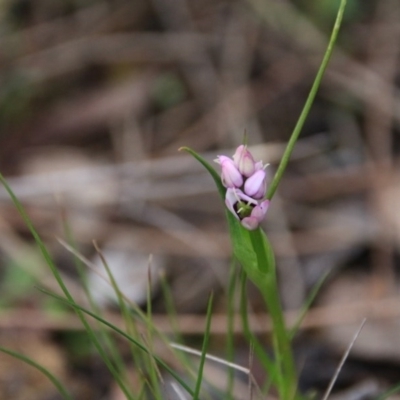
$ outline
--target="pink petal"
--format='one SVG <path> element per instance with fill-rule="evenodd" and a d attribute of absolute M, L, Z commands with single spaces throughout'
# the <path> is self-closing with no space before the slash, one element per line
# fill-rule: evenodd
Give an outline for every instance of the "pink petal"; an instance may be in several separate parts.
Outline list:
<path fill-rule="evenodd" d="M 241 221 L 242 226 L 249 230 L 256 230 L 259 225 L 259 221 L 255 218 L 250 216 L 245 218 Z"/>
<path fill-rule="evenodd" d="M 266 174 L 264 170 L 258 170 L 250 177 L 246 180 L 244 188 L 245 193 L 250 196 L 259 195 L 263 192 L 263 196 L 258 196 L 262 198 L 265 194 L 266 187 L 265 180 Z"/>
<path fill-rule="evenodd" d="M 228 188 L 225 195 L 225 203 L 227 207 L 235 217 L 236 219 L 240 219 L 239 218 L 234 208 L 234 205 L 238 202 L 237 197 L 235 194 L 235 189 Z"/>
<path fill-rule="evenodd" d="M 255 162 L 253 157 L 249 150 L 247 150 L 247 146 L 242 145 L 237 148 L 237 149 L 234 155 L 233 156 L 233 160 L 235 165 L 238 169 L 240 173 L 246 177 L 249 177 L 254 173 L 255 169 Z"/>
<path fill-rule="evenodd" d="M 236 167 L 231 159 L 227 157 L 221 156 L 220 157 L 221 166 L 222 170 L 221 175 L 222 182 L 225 187 L 230 188 L 239 187 L 243 185 L 243 178 L 241 174 Z"/>

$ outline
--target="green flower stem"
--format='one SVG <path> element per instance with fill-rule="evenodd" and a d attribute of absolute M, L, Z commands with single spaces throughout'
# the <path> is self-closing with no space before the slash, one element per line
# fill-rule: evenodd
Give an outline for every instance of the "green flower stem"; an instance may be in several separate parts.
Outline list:
<path fill-rule="evenodd" d="M 279 389 L 281 400 L 291 400 L 295 398 L 298 384 L 298 379 L 290 341 L 290 337 L 286 328 L 278 288 L 275 264 L 273 253 L 268 241 L 261 228 L 251 232 L 251 239 L 257 258 L 258 267 L 262 274 L 258 280 L 254 282 L 260 290 L 266 303 L 273 325 L 272 333 L 273 337 L 273 343 L 276 361 L 282 374 L 283 383 Z"/>
<path fill-rule="evenodd" d="M 304 106 L 302 111 L 296 124 L 286 148 L 272 182 L 269 186 L 267 194 L 267 198 L 270 199 L 273 197 L 287 166 L 294 147 L 297 141 L 306 119 L 308 115 L 320 85 L 333 51 L 343 17 L 346 1 L 347 0 L 341 0 L 340 6 L 327 48 L 320 66 Z"/>
<path fill-rule="evenodd" d="M 243 332 L 245 337 L 249 343 L 253 346 L 254 352 L 258 359 L 261 364 L 269 376 L 269 380 L 278 386 L 282 386 L 282 382 L 278 382 L 282 376 L 277 371 L 276 365 L 266 352 L 263 346 L 260 342 L 257 337 L 252 331 L 249 323 L 247 305 L 247 283 L 248 277 L 244 270 L 242 270 L 240 278 L 240 314 L 243 328 Z"/>
<path fill-rule="evenodd" d="M 282 399 L 290 400 L 294 398 L 298 385 L 298 379 L 294 359 L 288 334 L 283 317 L 279 296 L 276 279 L 266 279 L 264 283 L 268 284 L 263 288 L 263 292 L 262 294 L 266 302 L 273 325 L 273 338 L 274 348 L 276 349 L 275 356 L 281 365 L 281 368 L 284 385 L 281 391 Z"/>

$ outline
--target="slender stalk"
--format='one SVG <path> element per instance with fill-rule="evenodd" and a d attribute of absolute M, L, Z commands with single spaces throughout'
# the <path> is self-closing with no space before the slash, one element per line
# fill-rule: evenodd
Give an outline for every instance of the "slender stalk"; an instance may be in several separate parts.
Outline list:
<path fill-rule="evenodd" d="M 55 386 L 64 399 L 69 400 L 73 399 L 71 395 L 61 382 L 46 368 L 39 364 L 33 360 L 19 353 L 6 348 L 0 346 L 0 351 L 16 358 L 35 368 L 46 376 Z"/>
<path fill-rule="evenodd" d="M 275 384 L 275 381 L 279 387 L 283 384 L 279 381 L 281 376 L 277 370 L 277 367 L 267 354 L 263 346 L 251 330 L 248 318 L 247 301 L 247 291 L 246 287 L 247 283 L 247 277 L 246 272 L 242 271 L 240 279 L 240 312 L 243 330 L 244 335 L 248 342 L 253 346 L 255 354 L 261 364 L 269 376 L 271 381 Z"/>
<path fill-rule="evenodd" d="M 313 103 L 332 54 L 333 50 L 338 34 L 343 17 L 345 6 L 347 0 L 341 0 L 339 9 L 327 48 L 320 66 L 304 106 L 297 122 L 291 136 L 281 160 L 272 182 L 269 186 L 267 194 L 268 199 L 272 198 L 279 184 L 285 170 L 287 166 L 294 147 L 297 141 Z"/>
<path fill-rule="evenodd" d="M 112 362 L 115 366 L 117 371 L 120 371 L 121 376 L 124 374 L 125 368 L 123 360 L 121 355 L 114 340 L 101 324 L 98 324 L 99 328 L 98 333 L 98 337 L 102 347 L 106 348 L 108 353 L 112 358 Z M 83 261 L 77 256 L 76 252 L 73 252 L 73 259 L 78 273 L 80 282 L 82 283 L 82 287 L 90 305 L 90 308 L 100 315 L 101 311 L 99 307 L 95 302 L 91 293 L 90 292 L 87 281 L 87 273 L 86 275 Z M 71 247 L 76 251 L 77 247 L 76 241 L 67 217 L 67 213 L 65 209 L 62 209 L 62 213 L 61 215 L 64 232 L 66 238 Z"/>
<path fill-rule="evenodd" d="M 228 315 L 227 331 L 226 346 L 227 360 L 233 363 L 235 350 L 234 345 L 234 324 L 235 302 L 236 298 L 235 293 L 237 286 L 237 270 L 235 267 L 235 259 L 233 258 L 231 265 L 229 278 L 228 291 L 227 317 Z M 228 368 L 227 388 L 226 395 L 228 400 L 233 400 L 234 398 L 233 394 L 234 378 L 234 368 Z"/>
<path fill-rule="evenodd" d="M 298 382 L 297 374 L 289 335 L 284 320 L 278 288 L 274 258 L 271 248 L 265 248 L 269 245 L 260 228 L 255 231 L 251 233 L 251 238 L 253 247 L 257 256 L 258 270 L 263 271 L 267 265 L 269 270 L 263 274 L 264 279 L 255 282 L 259 288 L 265 300 L 273 325 L 272 333 L 276 362 L 282 374 L 283 379 L 283 383 L 280 388 L 281 400 L 290 400 L 295 398 Z"/>
<path fill-rule="evenodd" d="M 277 289 L 276 278 L 275 281 L 271 281 L 264 289 L 262 294 L 266 302 L 273 325 L 273 340 L 278 351 L 275 355 L 280 362 L 283 376 L 284 378 L 284 387 L 282 391 L 282 398 L 290 400 L 294 398 L 298 385 L 298 379 L 294 361 L 294 359 L 288 334 L 284 321 L 279 296 Z"/>

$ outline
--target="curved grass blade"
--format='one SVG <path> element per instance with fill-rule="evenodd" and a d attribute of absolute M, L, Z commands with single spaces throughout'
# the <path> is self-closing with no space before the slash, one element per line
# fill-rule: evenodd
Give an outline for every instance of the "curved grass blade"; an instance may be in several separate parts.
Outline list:
<path fill-rule="evenodd" d="M 375 400 L 385 400 L 387 399 L 394 394 L 400 392 L 400 384 L 394 386 L 385 392 L 380 396 Z"/>
<path fill-rule="evenodd" d="M 153 357 L 155 361 L 169 372 L 184 389 L 192 396 L 194 395 L 193 390 L 180 378 L 178 374 L 173 371 L 162 359 L 158 357 L 153 354 L 143 345 L 140 342 L 133 338 L 121 329 L 101 317 L 79 305 L 69 300 L 47 290 L 42 288 L 38 288 L 41 292 L 46 294 L 66 304 L 76 310 L 78 310 L 88 315 L 98 321 L 107 326 L 138 347 L 143 351 Z"/>
<path fill-rule="evenodd" d="M 0 346 L 0 351 L 9 355 L 35 368 L 45 375 L 54 385 L 57 389 L 64 399 L 73 400 L 72 396 L 71 396 L 67 390 L 59 380 L 47 369 L 33 360 L 26 356 L 19 353 Z"/>
<path fill-rule="evenodd" d="M 204 368 L 209 340 L 211 323 L 212 313 L 213 293 L 211 293 L 208 303 L 206 320 L 206 324 L 204 336 L 202 349 L 200 361 L 199 368 L 197 375 L 197 380 L 194 393 L 193 400 L 198 400 L 200 393 L 202 381 Z"/>
<path fill-rule="evenodd" d="M 137 304 L 129 300 L 123 292 L 121 294 L 125 303 L 129 304 L 130 312 L 133 313 L 134 317 L 139 319 L 144 325 L 149 325 L 151 322 L 148 317 L 137 305 Z M 196 375 L 189 359 L 185 355 L 185 354 L 172 348 L 174 354 L 184 367 L 186 372 L 195 380 Z M 164 294 L 168 312 L 167 311 L 167 316 L 176 315 L 176 311 L 174 309 L 172 299 L 165 281 L 165 277 L 161 276 L 161 283 Z M 91 266 L 91 262 L 77 252 L 70 246 L 60 239 L 59 242 L 70 252 L 76 257 L 80 259 L 82 262 L 90 268 Z M 180 335 L 176 319 L 171 318 L 171 325 L 174 330 L 174 334 L 177 338 L 181 338 L 180 342 L 183 342 L 183 338 Z M 158 331 L 158 336 L 166 345 L 170 345 L 170 339 L 164 334 Z M 97 315 L 102 315 L 95 309 L 93 309 Z M 133 336 L 136 332 L 127 331 Z M 108 281 L 110 285 L 112 283 Z"/>
<path fill-rule="evenodd" d="M 235 267 L 236 261 L 234 257 L 232 257 L 231 263 L 229 271 L 230 271 L 227 295 L 228 295 L 227 312 L 227 328 L 226 349 L 227 359 L 229 362 L 233 362 L 235 353 L 234 330 L 234 320 L 236 293 L 238 277 L 237 269 Z M 227 400 L 233 400 L 234 398 L 233 394 L 234 382 L 234 369 L 229 367 L 228 371 L 227 384 L 227 388 L 226 392 Z"/>
<path fill-rule="evenodd" d="M 0 181 L 3 185 L 11 198 L 14 205 L 21 216 L 24 222 L 28 228 L 41 252 L 41 253 L 47 264 L 51 269 L 53 274 L 56 279 L 58 284 L 66 295 L 68 297 L 67 293 L 69 294 L 68 290 L 65 285 L 55 265 L 51 256 L 36 230 L 22 205 L 6 181 L 2 174 L 0 174 Z"/>
<path fill-rule="evenodd" d="M 322 398 L 322 400 L 328 400 L 329 397 L 333 388 L 342 369 L 350 353 L 364 326 L 367 320 L 368 319 L 364 318 L 356 332 L 342 357 L 336 370 L 330 381 L 330 382 Z"/>
<path fill-rule="evenodd" d="M 311 293 L 310 293 L 305 302 L 301 308 L 299 315 L 296 320 L 293 326 L 289 332 L 289 338 L 292 339 L 296 334 L 303 320 L 316 297 L 326 280 L 329 275 L 330 271 L 327 271 L 317 282 L 312 289 Z"/>
<path fill-rule="evenodd" d="M 60 243 L 67 246 L 72 254 L 74 263 L 79 276 L 79 280 L 82 284 L 82 287 L 87 298 L 91 309 L 95 311 L 96 313 L 101 314 L 101 310 L 95 302 L 88 286 L 87 278 L 87 274 L 85 274 L 84 262 L 78 253 L 77 248 L 77 243 L 69 222 L 67 212 L 64 208 L 61 214 L 62 223 L 64 229 L 64 233 L 68 243 L 65 243 L 59 239 Z M 121 375 L 126 376 L 124 362 L 115 342 L 103 326 L 99 324 L 98 326 L 102 328 L 98 334 L 98 339 L 102 346 L 110 356 L 110 362 L 112 362 L 116 369 Z"/>
<path fill-rule="evenodd" d="M 0 174 L 0 181 L 3 185 L 10 196 L 14 204 L 33 237 L 53 275 L 70 304 L 76 304 L 74 299 L 64 282 L 50 254 L 21 203 L 8 184 L 2 174 Z M 128 387 L 121 377 L 119 372 L 111 361 L 95 334 L 83 315 L 78 308 L 74 308 L 80 320 L 84 326 L 90 338 L 104 362 L 128 400 L 133 400 L 133 397 Z"/>

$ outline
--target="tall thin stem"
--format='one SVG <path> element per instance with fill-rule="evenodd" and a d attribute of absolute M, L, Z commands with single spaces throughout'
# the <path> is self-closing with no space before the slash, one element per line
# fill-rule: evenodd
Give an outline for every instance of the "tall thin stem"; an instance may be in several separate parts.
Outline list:
<path fill-rule="evenodd" d="M 280 395 L 282 400 L 291 400 L 295 398 L 298 384 L 298 379 L 291 344 L 290 337 L 286 328 L 278 288 L 275 264 L 273 253 L 266 238 L 261 229 L 251 232 L 251 239 L 255 253 L 257 257 L 258 268 L 261 272 L 268 265 L 268 270 L 260 276 L 260 279 L 256 283 L 260 290 L 264 298 L 272 321 L 273 327 L 272 331 L 273 337 L 273 343 L 276 361 L 279 366 L 283 379 L 283 384 L 280 388 Z"/>
<path fill-rule="evenodd" d="M 347 0 L 341 0 L 339 9 L 327 48 L 320 66 L 304 106 L 297 122 L 288 143 L 272 182 L 269 186 L 267 194 L 268 199 L 272 198 L 278 186 L 289 161 L 291 155 L 313 103 L 332 54 L 333 50 L 338 34 L 343 17 L 345 6 Z"/>

